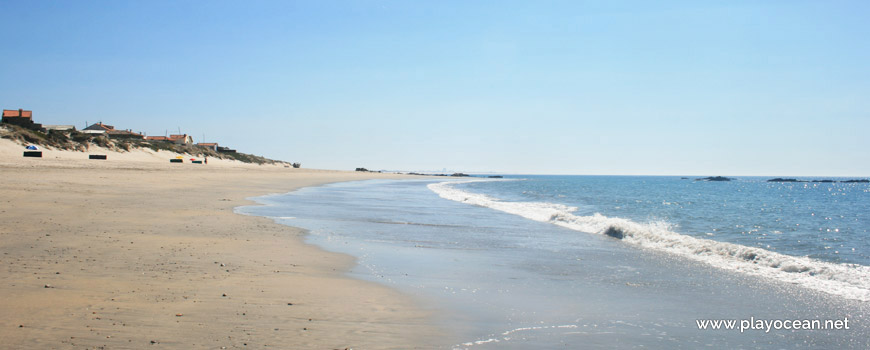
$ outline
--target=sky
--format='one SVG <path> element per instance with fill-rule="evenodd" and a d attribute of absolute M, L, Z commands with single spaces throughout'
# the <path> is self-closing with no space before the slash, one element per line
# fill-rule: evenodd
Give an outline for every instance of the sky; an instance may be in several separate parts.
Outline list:
<path fill-rule="evenodd" d="M 196 142 L 216 142 L 240 151 L 303 164 L 305 168 L 485 172 L 541 174 L 870 176 L 870 20 L 870 2 L 864 1 L 297 1 L 4 1 L 0 1 L 3 28 L 0 32 L 0 108 L 32 110 L 36 123 L 74 124 L 79 128 L 96 121 L 156 136 L 179 132 L 191 134 Z"/>

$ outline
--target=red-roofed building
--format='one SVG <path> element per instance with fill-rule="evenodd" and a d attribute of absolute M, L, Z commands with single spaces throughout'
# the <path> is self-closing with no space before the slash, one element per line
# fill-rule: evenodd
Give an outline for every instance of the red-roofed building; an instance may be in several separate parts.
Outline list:
<path fill-rule="evenodd" d="M 108 125 L 101 122 L 99 122 L 89 126 L 82 130 L 97 131 L 101 131 L 105 132 L 110 130 L 114 130 L 114 126 Z"/>
<path fill-rule="evenodd" d="M 32 111 L 23 110 L 22 108 L 17 110 L 3 110 L 2 119 L 2 123 L 10 124 L 34 130 L 38 130 L 42 128 L 41 124 L 34 123 L 32 119 Z"/>
<path fill-rule="evenodd" d="M 195 144 L 198 146 L 205 147 L 212 149 L 213 151 L 217 151 L 218 145 L 218 143 L 199 143 Z"/>
<path fill-rule="evenodd" d="M 106 132 L 110 138 L 116 138 L 139 139 L 145 139 L 144 134 L 132 132 L 131 130 L 117 130 L 111 129 L 113 130 L 107 130 Z"/>
<path fill-rule="evenodd" d="M 32 118 L 32 111 L 31 111 L 20 109 L 16 110 L 3 110 L 3 114 L 2 117 L 5 118 L 9 117 L 13 117 Z"/>
<path fill-rule="evenodd" d="M 180 135 L 171 135 L 169 136 L 169 140 L 177 144 L 193 144 L 193 141 L 192 136 L 186 134 L 182 134 Z"/>
<path fill-rule="evenodd" d="M 171 142 L 177 144 L 183 145 L 188 144 L 193 144 L 192 136 L 185 134 L 180 135 L 160 136 L 149 136 L 144 139 L 151 141 L 158 141 Z"/>

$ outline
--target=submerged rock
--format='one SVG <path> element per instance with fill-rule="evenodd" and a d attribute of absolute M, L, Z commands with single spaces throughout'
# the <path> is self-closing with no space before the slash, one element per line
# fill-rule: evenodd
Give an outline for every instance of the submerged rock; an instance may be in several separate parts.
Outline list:
<path fill-rule="evenodd" d="M 624 232 L 620 229 L 610 226 L 612 227 L 608 227 L 604 234 L 611 237 L 618 239 L 623 239 L 625 235 L 624 236 Z"/>

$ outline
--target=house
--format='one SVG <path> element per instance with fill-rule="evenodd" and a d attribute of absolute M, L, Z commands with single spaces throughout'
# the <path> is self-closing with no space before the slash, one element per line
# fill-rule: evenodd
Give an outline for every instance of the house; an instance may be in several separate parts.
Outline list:
<path fill-rule="evenodd" d="M 96 131 L 99 133 L 104 133 L 110 130 L 114 130 L 114 126 L 108 125 L 101 122 L 100 122 L 93 124 L 83 129 L 83 131 Z"/>
<path fill-rule="evenodd" d="M 22 108 L 17 110 L 3 110 L 2 119 L 2 123 L 10 124 L 33 130 L 39 130 L 42 128 L 42 124 L 34 123 L 32 119 L 32 111 L 23 110 Z"/>
<path fill-rule="evenodd" d="M 186 134 L 182 134 L 180 135 L 171 135 L 168 137 L 170 141 L 176 144 L 182 144 L 184 145 L 193 144 L 193 141 L 192 136 Z"/>
<path fill-rule="evenodd" d="M 144 135 L 140 133 L 135 133 L 128 129 L 126 130 L 117 130 L 114 126 L 98 122 L 87 127 L 82 130 L 82 133 L 91 134 L 106 134 L 111 138 L 122 139 L 145 139 Z"/>
<path fill-rule="evenodd" d="M 72 131 L 76 131 L 76 129 L 74 125 L 43 125 L 43 129 L 47 131 L 48 132 L 55 131 L 68 132 Z"/>
<path fill-rule="evenodd" d="M 218 149 L 218 143 L 198 143 L 195 145 L 208 148 L 214 151 L 217 151 Z"/>
<path fill-rule="evenodd" d="M 149 136 L 144 138 L 148 141 L 154 141 L 171 142 L 177 144 L 184 145 L 189 144 L 193 144 L 192 136 L 185 134 L 180 135 L 160 136 Z"/>
<path fill-rule="evenodd" d="M 103 131 L 114 130 L 114 126 L 106 124 L 101 123 L 103 122 L 99 122 L 93 124 L 89 126 L 82 130 L 86 130 Z"/>
<path fill-rule="evenodd" d="M 143 134 L 133 132 L 130 130 L 117 130 L 111 129 L 113 130 L 107 130 L 106 132 L 110 138 L 121 139 L 139 139 L 141 140 L 146 138 Z"/>

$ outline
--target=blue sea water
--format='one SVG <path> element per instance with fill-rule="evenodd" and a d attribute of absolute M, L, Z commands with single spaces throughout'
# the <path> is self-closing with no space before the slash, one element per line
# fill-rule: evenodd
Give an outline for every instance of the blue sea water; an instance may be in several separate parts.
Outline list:
<path fill-rule="evenodd" d="M 769 178 L 753 177 L 738 178 L 728 182 L 710 182 L 672 177 L 562 176 L 534 176 L 522 178 L 518 181 L 485 181 L 464 183 L 453 187 L 473 193 L 485 194 L 497 199 L 519 202 L 535 202 L 556 203 L 578 208 L 573 214 L 581 216 L 599 213 L 607 217 L 624 218 L 640 223 L 661 222 L 671 226 L 675 232 L 696 237 L 762 248 L 790 255 L 805 256 L 824 261 L 870 265 L 870 183 L 838 183 L 802 182 L 767 182 Z"/>
<path fill-rule="evenodd" d="M 569 348 L 849 348 L 862 349 L 870 346 L 870 328 L 865 326 L 870 302 L 870 216 L 870 185 L 863 183 L 774 183 L 762 178 L 739 178 L 729 182 L 709 182 L 671 177 L 585 176 L 510 176 L 497 180 L 386 180 L 340 183 L 255 199 L 265 205 L 238 208 L 242 213 L 272 217 L 280 223 L 310 229 L 309 242 L 359 258 L 352 276 L 387 284 L 419 299 L 421 304 L 437 312 L 437 323 L 456 337 L 433 347 L 486 349 Z M 850 330 L 750 331 L 700 330 L 695 321 L 702 319 L 851 319 Z"/>

